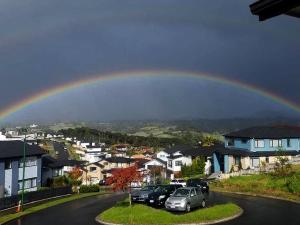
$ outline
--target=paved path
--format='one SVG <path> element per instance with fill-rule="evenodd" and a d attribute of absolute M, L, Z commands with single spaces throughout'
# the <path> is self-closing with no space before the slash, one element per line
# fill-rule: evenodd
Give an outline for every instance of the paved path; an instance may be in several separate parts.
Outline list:
<path fill-rule="evenodd" d="M 210 193 L 209 200 L 209 205 L 227 202 L 234 202 L 241 206 L 245 211 L 243 215 L 237 219 L 221 224 L 228 225 L 300 225 L 300 204 L 293 203 L 279 200 L 269 199 L 258 197 L 251 197 L 239 195 L 215 193 Z M 91 197 L 74 201 L 46 209 L 35 214 L 30 215 L 16 221 L 10 222 L 9 225 L 84 225 L 97 224 L 94 220 L 97 215 L 102 211 L 112 206 L 117 201 L 123 198 L 125 195 L 120 195 Z"/>

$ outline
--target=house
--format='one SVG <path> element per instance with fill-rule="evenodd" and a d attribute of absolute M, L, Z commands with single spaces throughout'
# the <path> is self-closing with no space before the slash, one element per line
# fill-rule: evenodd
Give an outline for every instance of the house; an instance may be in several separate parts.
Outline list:
<path fill-rule="evenodd" d="M 117 169 L 125 168 L 136 165 L 135 164 L 135 162 L 133 159 L 124 157 L 111 157 L 107 158 L 104 158 L 98 162 L 104 166 L 102 170 L 103 175 L 103 179 L 107 179 L 106 178 L 111 176 L 112 174 L 112 170 Z"/>
<path fill-rule="evenodd" d="M 238 165 L 242 169 L 259 168 L 264 161 L 267 164 L 273 164 L 276 162 L 276 158 L 278 154 L 278 149 L 282 149 L 282 154 L 286 156 L 289 159 L 296 155 L 300 154 L 300 127 L 288 126 L 262 126 L 260 127 L 252 127 L 229 133 L 225 135 L 225 150 L 214 153 L 214 163 L 215 171 L 218 170 L 227 173 L 234 167 Z"/>
<path fill-rule="evenodd" d="M 42 149 L 36 145 L 23 144 L 25 143 L 21 141 L 0 141 L 0 198 L 6 196 L 17 195 L 22 188 L 23 172 L 23 153 L 24 145 L 26 150 L 25 173 L 24 175 L 25 181 L 24 183 L 26 191 L 35 191 L 41 184 L 42 180 L 41 176 L 42 166 L 42 162 L 41 157 L 44 153 Z"/>
<path fill-rule="evenodd" d="M 105 166 L 99 162 L 92 162 L 94 163 L 89 163 L 82 167 L 83 172 L 82 177 L 83 180 L 83 184 L 89 185 L 92 184 L 97 184 L 100 182 L 98 181 L 104 180 L 104 174 L 102 173 Z"/>
<path fill-rule="evenodd" d="M 156 180 L 156 176 L 159 176 L 165 179 L 171 177 L 173 172 L 174 171 L 169 170 L 167 164 L 169 162 L 159 159 L 161 158 L 156 158 L 144 163 L 144 172 L 143 172 L 146 176 L 144 177 L 144 181 L 145 179 L 147 183 L 151 183 L 151 181 L 155 181 Z"/>
<path fill-rule="evenodd" d="M 49 155 L 43 155 L 42 158 L 42 186 L 49 186 L 49 181 L 56 177 L 63 176 L 64 174 L 64 169 L 65 163 L 62 162 L 64 161 L 60 161 L 54 158 Z"/>
<path fill-rule="evenodd" d="M 182 165 L 191 165 L 192 163 L 192 159 L 193 159 L 198 156 L 196 148 L 192 146 L 184 145 L 179 145 L 168 148 L 157 153 L 157 158 L 165 162 L 166 162 L 167 168 L 171 173 L 171 180 L 176 175 L 180 174 Z"/>

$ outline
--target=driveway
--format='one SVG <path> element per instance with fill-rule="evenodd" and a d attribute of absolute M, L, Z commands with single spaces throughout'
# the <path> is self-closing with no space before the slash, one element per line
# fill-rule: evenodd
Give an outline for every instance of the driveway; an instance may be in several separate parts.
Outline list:
<path fill-rule="evenodd" d="M 57 151 L 59 154 L 57 155 L 57 159 L 60 160 L 68 160 L 69 156 L 68 151 L 63 148 L 65 147 L 63 143 L 57 142 L 56 143 L 54 140 L 53 145 L 55 152 Z"/>
<path fill-rule="evenodd" d="M 222 224 L 227 225 L 300 225 L 300 204 L 293 203 L 279 200 L 269 199 L 258 197 L 251 197 L 239 195 L 215 193 L 210 193 L 209 200 L 209 205 L 227 202 L 234 202 L 241 206 L 244 210 L 244 214 L 240 217 L 236 219 Z M 111 207 L 117 201 L 125 197 L 119 193 L 118 195 L 108 196 L 89 197 L 89 198 L 82 199 L 56 206 L 47 209 L 12 222 L 8 223 L 10 225 L 78 225 L 84 225 L 97 224 L 94 220 L 99 213 Z"/>

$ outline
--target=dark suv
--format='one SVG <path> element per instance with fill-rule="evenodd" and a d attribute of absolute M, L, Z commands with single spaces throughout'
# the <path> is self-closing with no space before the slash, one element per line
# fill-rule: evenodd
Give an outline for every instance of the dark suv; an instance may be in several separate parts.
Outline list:
<path fill-rule="evenodd" d="M 198 178 L 194 178 L 192 179 L 188 179 L 187 182 L 187 187 L 197 187 L 202 189 L 200 190 L 204 193 L 205 191 L 205 193 L 209 193 L 209 187 L 208 182 L 202 179 Z"/>
<path fill-rule="evenodd" d="M 170 195 L 177 189 L 182 187 L 182 185 L 161 185 L 156 188 L 153 193 L 149 194 L 147 203 L 150 205 L 155 206 L 164 206 L 165 202 Z"/>

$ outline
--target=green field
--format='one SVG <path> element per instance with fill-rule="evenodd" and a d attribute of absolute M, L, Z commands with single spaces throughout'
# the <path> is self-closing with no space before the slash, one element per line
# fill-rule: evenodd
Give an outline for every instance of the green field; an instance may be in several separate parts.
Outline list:
<path fill-rule="evenodd" d="M 298 201 L 300 202 L 300 165 L 293 167 L 293 173 L 287 176 L 277 176 L 270 174 L 263 174 L 244 176 L 232 177 L 228 179 L 213 183 L 211 185 L 212 190 L 221 191 L 240 192 L 252 194 L 267 195 L 282 198 Z"/>
<path fill-rule="evenodd" d="M 145 205 L 139 204 L 135 204 L 130 207 L 127 202 L 122 202 L 109 209 L 98 216 L 99 219 L 106 222 L 110 222 L 120 224 L 139 225 L 149 225 L 155 224 L 166 225 L 188 223 L 197 223 L 206 222 L 228 218 L 241 213 L 242 209 L 236 205 L 232 203 L 218 205 L 208 208 L 202 209 L 198 209 L 194 210 L 189 213 L 173 213 L 160 209 L 156 209 Z"/>

